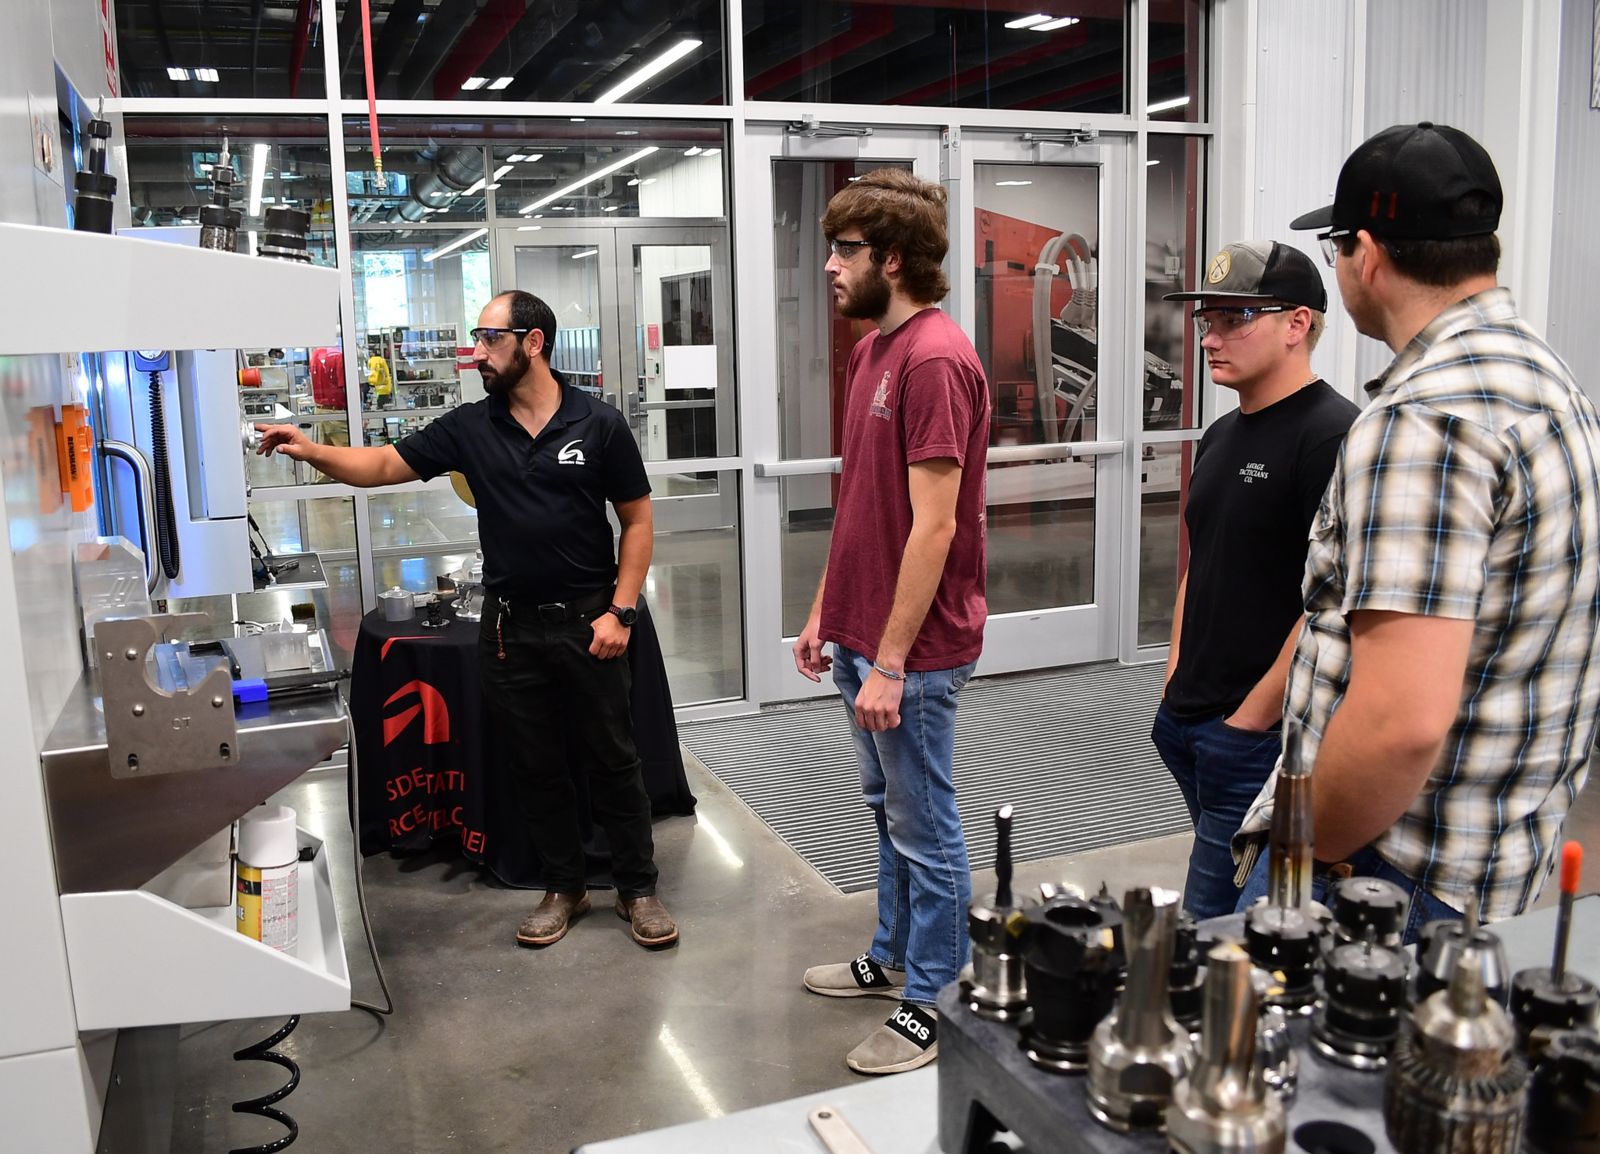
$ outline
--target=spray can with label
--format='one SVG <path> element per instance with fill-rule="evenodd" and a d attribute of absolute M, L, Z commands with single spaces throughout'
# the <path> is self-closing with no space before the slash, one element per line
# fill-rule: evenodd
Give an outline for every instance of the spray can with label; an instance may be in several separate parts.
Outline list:
<path fill-rule="evenodd" d="M 298 847 L 295 812 L 286 806 L 260 806 L 239 820 L 236 889 L 237 929 L 245 935 L 281 951 L 293 953 L 298 945 Z"/>

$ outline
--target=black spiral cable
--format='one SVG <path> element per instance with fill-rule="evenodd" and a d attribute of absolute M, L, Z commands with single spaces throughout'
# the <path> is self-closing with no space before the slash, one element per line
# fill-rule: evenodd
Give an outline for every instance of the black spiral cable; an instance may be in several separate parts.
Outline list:
<path fill-rule="evenodd" d="M 274 1104 L 289 1096 L 298 1086 L 301 1074 L 298 1066 L 292 1059 L 271 1049 L 290 1035 L 299 1024 L 300 1016 L 294 1015 L 278 1030 L 269 1037 L 235 1052 L 234 1061 L 257 1061 L 273 1063 L 287 1070 L 291 1076 L 284 1085 L 262 1096 L 234 1103 L 231 1110 L 235 1113 L 254 1115 L 271 1119 L 287 1127 L 288 1133 L 270 1142 L 254 1146 L 233 1148 L 229 1154 L 272 1154 L 285 1149 L 296 1141 L 299 1131 L 297 1122 L 284 1111 L 275 1108 Z"/>
<path fill-rule="evenodd" d="M 154 491 L 154 517 L 156 525 L 156 549 L 162 573 L 170 580 L 178 576 L 180 569 L 180 549 L 177 531 L 164 409 L 164 397 L 160 371 L 149 371 L 153 487 Z"/>

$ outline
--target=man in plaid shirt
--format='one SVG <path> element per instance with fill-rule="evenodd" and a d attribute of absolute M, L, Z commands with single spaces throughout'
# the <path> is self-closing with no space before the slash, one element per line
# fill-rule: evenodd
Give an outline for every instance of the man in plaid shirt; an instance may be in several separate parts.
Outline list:
<path fill-rule="evenodd" d="M 1295 220 L 1293 229 L 1316 229 L 1357 330 L 1387 343 L 1396 353 L 1349 432 L 1312 530 L 1303 590 L 1308 619 L 1297 643 L 1286 695 L 1283 751 L 1277 772 L 1311 772 L 1317 856 L 1321 878 L 1355 873 L 1394 880 L 1412 895 L 1407 941 L 1432 918 L 1456 917 L 1472 903 L 1487 921 L 1517 915 L 1534 900 L 1550 871 L 1565 815 L 1587 775 L 1600 701 L 1600 419 L 1562 362 L 1519 317 L 1509 291 L 1496 285 L 1501 185 L 1487 152 L 1459 130 L 1425 123 L 1388 129 L 1359 146 L 1341 169 L 1333 205 Z M 1250 860 L 1269 826 L 1276 772 L 1249 812 L 1235 844 Z M 1264 854 L 1241 896 L 1241 909 L 1266 891 Z"/>

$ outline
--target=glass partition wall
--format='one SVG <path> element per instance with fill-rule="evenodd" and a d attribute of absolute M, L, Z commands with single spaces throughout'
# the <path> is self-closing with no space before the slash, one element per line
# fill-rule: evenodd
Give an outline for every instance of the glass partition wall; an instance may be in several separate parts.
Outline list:
<path fill-rule="evenodd" d="M 950 190 L 950 312 L 969 327 L 990 377 L 994 433 L 989 484 L 991 647 L 1010 669 L 1160 654 L 1185 553 L 1180 518 L 1194 442 L 1204 424 L 1197 353 L 1182 311 L 1158 298 L 1193 282 L 1207 243 L 1209 4 L 1202 0 L 1096 4 L 1060 12 L 906 0 L 783 7 L 764 0 L 623 5 L 605 13 L 373 0 L 371 11 L 382 177 L 370 149 L 358 4 L 171 7 L 136 2 L 117 5 L 133 219 L 138 227 L 191 226 L 226 137 L 246 215 L 241 251 L 266 205 L 289 202 L 312 213 L 311 253 L 347 278 L 336 347 L 242 350 L 241 403 L 251 418 L 295 422 L 326 443 L 384 445 L 483 395 L 466 333 L 491 295 L 516 286 L 546 297 L 561 325 L 552 358 L 570 381 L 624 412 L 645 456 L 655 496 L 657 539 L 649 596 L 679 705 L 708 714 L 799 696 L 784 642 L 803 622 L 831 529 L 836 424 L 844 362 L 861 328 L 831 314 L 818 221 L 831 193 L 876 166 L 907 166 Z M 476 512 L 446 480 L 358 492 L 282 458 L 250 460 L 251 508 L 267 548 L 322 552 L 337 644 L 388 585 L 425 589 L 474 555 Z M 1092 620 L 1069 640 L 1044 640 L 1038 622 Z"/>

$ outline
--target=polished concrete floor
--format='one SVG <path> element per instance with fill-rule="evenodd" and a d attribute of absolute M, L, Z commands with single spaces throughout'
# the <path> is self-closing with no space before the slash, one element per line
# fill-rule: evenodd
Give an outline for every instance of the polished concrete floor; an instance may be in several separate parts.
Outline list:
<path fill-rule="evenodd" d="M 701 801 L 697 816 L 664 819 L 655 826 L 663 896 L 683 927 L 678 947 L 651 954 L 634 945 L 604 900 L 556 946 L 540 951 L 518 949 L 512 933 L 537 895 L 509 890 L 443 851 L 416 858 L 372 857 L 364 865 L 371 921 L 397 1010 L 385 1019 L 360 1011 L 308 1016 L 282 1048 L 302 1066 L 303 1083 L 282 1105 L 301 1125 L 300 1149 L 331 1154 L 456 1151 L 542 1154 L 832 1088 L 854 1080 L 842 1058 L 889 1010 L 886 1001 L 821 999 L 802 990 L 799 974 L 811 963 L 849 959 L 864 948 L 875 916 L 871 892 L 845 896 L 828 886 L 702 767 L 690 764 L 690 780 Z M 230 1052 L 273 1031 L 278 1020 L 183 1027 L 172 1151 L 199 1154 L 270 1140 L 282 1132 L 269 1122 L 231 1114 L 229 1104 L 282 1083 L 276 1067 L 229 1061 Z M 306 827 L 326 838 L 356 999 L 380 1000 L 355 908 L 343 776 L 323 771 L 285 793 Z M 1181 885 L 1189 839 L 1179 836 L 1018 867 L 1022 884 L 1064 879 L 1088 886 Z M 1600 788 L 1580 797 L 1567 832 L 1600 855 Z"/>

